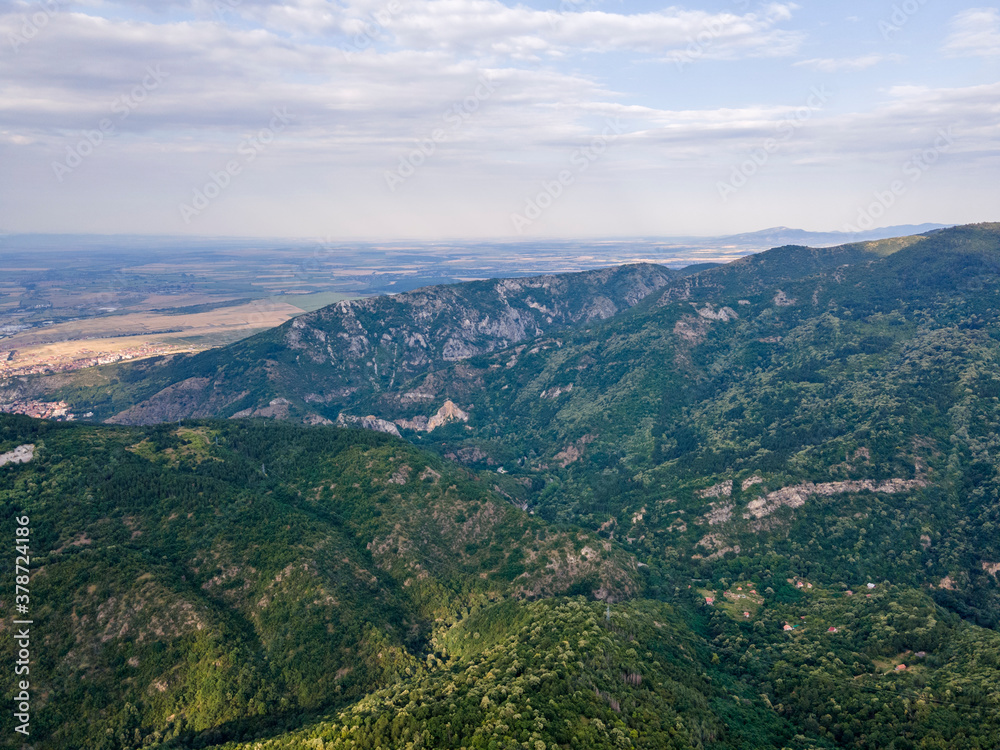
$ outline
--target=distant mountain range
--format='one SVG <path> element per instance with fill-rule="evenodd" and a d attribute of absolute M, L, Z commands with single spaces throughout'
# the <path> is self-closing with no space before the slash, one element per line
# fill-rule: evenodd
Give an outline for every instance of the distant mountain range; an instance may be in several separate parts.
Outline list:
<path fill-rule="evenodd" d="M 785 227 L 775 227 L 753 232 L 716 236 L 655 236 L 611 240 L 597 239 L 538 240 L 524 241 L 483 240 L 432 242 L 390 240 L 382 242 L 366 241 L 342 244 L 359 250 L 369 245 L 380 249 L 396 246 L 413 249 L 422 248 L 432 254 L 435 249 L 450 250 L 459 246 L 475 253 L 477 247 L 493 249 L 498 246 L 521 247 L 590 247 L 595 250 L 612 245 L 681 245 L 695 247 L 734 246 L 758 250 L 788 244 L 823 246 L 919 234 L 955 225 L 927 223 L 918 225 L 900 225 L 874 229 L 858 233 L 834 232 L 816 232 Z M 139 250 L 146 248 L 156 251 L 232 251 L 247 247 L 309 248 L 315 243 L 306 238 L 270 238 L 202 237 L 159 235 L 35 234 L 0 233 L 0 247 L 12 250 L 65 250 L 76 247 L 90 251 Z"/>
<path fill-rule="evenodd" d="M 921 234 L 953 226 L 941 224 L 926 223 L 918 225 L 900 225 L 880 228 L 858 233 L 838 232 L 815 232 L 785 227 L 775 227 L 759 231 L 704 239 L 690 238 L 691 244 L 703 243 L 710 246 L 719 245 L 731 245 L 754 248 L 769 248 L 784 245 L 802 245 L 815 247 L 839 245 L 855 242 L 869 241 Z"/>

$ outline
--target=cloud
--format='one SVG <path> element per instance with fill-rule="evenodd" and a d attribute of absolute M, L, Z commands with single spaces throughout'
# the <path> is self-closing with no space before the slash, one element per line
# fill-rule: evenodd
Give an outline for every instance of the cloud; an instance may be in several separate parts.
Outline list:
<path fill-rule="evenodd" d="M 283 138 L 286 157 L 300 162 L 361 164 L 376 172 L 442 123 L 445 113 L 475 90 L 483 74 L 495 82 L 496 91 L 478 114 L 450 135 L 438 163 L 469 166 L 487 163 L 527 164 L 586 142 L 608 116 L 623 119 L 627 134 L 620 142 L 636 149 L 656 148 L 662 157 L 684 162 L 749 149 L 795 115 L 810 92 L 782 96 L 785 104 L 676 110 L 629 104 L 624 94 L 555 64 L 529 66 L 495 58 L 497 39 L 515 39 L 541 12 L 503 6 L 490 0 L 438 0 L 421 4 L 438 17 L 410 16 L 403 30 L 393 28 L 393 39 L 416 38 L 419 17 L 438 43 L 387 47 L 348 55 L 323 40 L 291 40 L 275 30 L 194 20 L 123 21 L 67 11 L 15 55 L 0 56 L 0 117 L 16 139 L 7 143 L 59 151 L 68 140 L 115 113 L 115 104 L 141 84 L 149 65 L 160 68 L 168 77 L 116 123 L 121 142 L 130 142 L 133 154 L 149 151 L 195 155 L 209 161 L 266 122 L 272 107 L 287 107 L 295 122 Z M 892 89 L 881 110 L 836 118 L 817 112 L 788 149 L 820 158 L 897 148 L 902 143 L 918 143 L 928 128 L 972 118 L 983 128 L 996 113 L 997 92 L 980 88 L 966 96 L 925 89 Z M 699 24 L 680 11 L 670 11 L 674 31 L 644 29 L 632 19 L 589 12 L 569 14 L 562 29 L 538 28 L 552 38 L 639 49 L 680 41 Z M 239 12 L 325 13 L 330 3 L 251 4 L 246 0 Z M 802 61 L 827 69 L 862 69 L 885 58 L 874 56 L 830 61 Z M 469 7 L 508 18 L 505 32 L 468 17 Z M 451 49 L 461 42 L 485 51 L 482 57 Z M 720 26 L 739 37 L 746 19 Z M 769 19 L 787 18 L 786 5 L 769 9 Z M 0 38 L 12 26 L 10 17 L 0 17 Z M 599 41 L 595 28 L 602 23 L 606 31 Z M 448 8 L 460 19 L 446 22 Z M 483 38 L 474 39 L 473 23 Z"/>
<path fill-rule="evenodd" d="M 479 114 L 448 135 L 449 151 L 480 161 L 476 153 L 517 153 L 583 138 L 619 95 L 587 78 L 552 68 L 491 67 L 438 50 L 391 50 L 346 56 L 335 46 L 305 42 L 291 44 L 276 32 L 189 21 L 166 23 L 112 21 L 83 14 L 66 13 L 13 55 L 0 56 L 0 120 L 13 135 L 5 140 L 11 147 L 29 144 L 40 167 L 48 166 L 44 150 L 54 155 L 107 118 L 115 124 L 115 144 L 102 150 L 102 157 L 127 146 L 137 165 L 156 153 L 174 153 L 203 159 L 207 165 L 268 122 L 273 107 L 286 107 L 294 120 L 282 138 L 285 157 L 303 162 L 365 165 L 373 174 L 445 122 L 444 116 L 479 89 L 481 76 L 490 80 L 495 90 Z M 141 88 L 149 67 L 162 72 L 163 82 L 145 91 Z M 9 19 L 0 18 L 0 38 L 4 35 Z M 63 63 L 67 58 L 77 62 L 70 68 Z"/>
<path fill-rule="evenodd" d="M 831 73 L 843 71 L 855 72 L 867 69 L 886 61 L 898 62 L 905 58 L 896 54 L 889 55 L 872 54 L 849 58 L 816 58 L 793 63 L 797 67 L 806 67 L 823 72 Z"/>
<path fill-rule="evenodd" d="M 665 54 L 688 47 L 699 39 L 710 39 L 711 57 L 730 59 L 743 55 L 776 55 L 793 53 L 803 38 L 801 34 L 778 27 L 792 18 L 794 3 L 769 3 L 756 12 L 741 14 L 672 8 L 654 12 L 623 14 L 590 9 L 589 3 L 563 2 L 557 10 L 537 10 L 522 5 L 510 6 L 496 0 L 352 0 L 339 7 L 319 0 L 296 0 L 284 3 L 257 3 L 237 6 L 234 10 L 269 28 L 305 36 L 354 37 L 368 28 L 378 27 L 378 40 L 404 48 L 445 51 L 522 60 L 584 52 L 632 52 L 644 54 Z"/>
<path fill-rule="evenodd" d="M 954 133 L 954 152 L 973 159 L 1000 156 L 1000 83 L 958 88 L 897 87 L 885 92 L 883 102 L 869 111 L 839 112 L 835 110 L 836 93 L 829 94 L 829 103 L 810 108 L 808 92 L 802 92 L 800 103 L 732 109 L 667 111 L 648 112 L 643 118 L 650 126 L 630 133 L 625 140 L 653 149 L 673 163 L 728 163 L 745 157 L 770 139 L 778 141 L 778 160 L 789 159 L 804 163 L 838 166 L 877 158 L 881 162 L 902 162 L 934 140 L 943 131 Z M 637 119 L 631 120 L 634 128 L 642 127 Z"/>
<path fill-rule="evenodd" d="M 235 154 L 240 143 L 267 125 L 274 107 L 287 108 L 292 123 L 203 218 L 203 231 L 263 225 L 273 234 L 299 227 L 383 226 L 387 216 L 432 235 L 462 220 L 472 233 L 509 231 L 507 216 L 525 191 L 556 171 L 614 119 L 624 132 L 573 190 L 589 200 L 573 221 L 606 212 L 601 203 L 639 194 L 652 204 L 672 190 L 692 208 L 702 182 L 711 202 L 716 178 L 802 111 L 810 92 L 791 89 L 787 80 L 744 93 L 744 66 L 731 66 L 724 81 L 709 80 L 710 69 L 681 77 L 663 60 L 703 58 L 738 60 L 795 54 L 803 37 L 790 26 L 796 8 L 787 2 L 760 6 L 753 12 L 711 13 L 679 7 L 627 15 L 593 3 L 552 2 L 550 11 L 486 0 L 204 0 L 92 1 L 63 6 L 22 46 L 0 55 L 0 159 L 7 179 L 0 182 L 0 221 L 43 215 L 55 194 L 66 211 L 62 225 L 105 226 L 124 219 L 114 206 L 132 205 L 136 224 L 172 228 L 178 202 Z M 874 93 L 883 104 L 850 114 L 833 105 L 814 112 L 767 166 L 794 186 L 796 163 L 826 170 L 825 184 L 849 165 L 866 169 L 923 146 L 939 127 L 956 127 L 956 151 L 972 160 L 995 156 L 1000 142 L 1000 87 L 938 89 L 911 86 Z M 56 186 L 50 165 L 107 117 L 115 130 L 81 168 Z M 382 176 L 438 128 L 447 131 L 418 175 L 390 195 Z M 896 57 L 872 55 L 853 58 L 804 60 L 799 65 L 825 71 L 861 70 Z M 20 30 L 27 5 L 0 0 L 0 43 Z M 637 62 L 658 76 L 655 87 L 635 91 Z M 454 128 L 445 116 L 468 100 L 475 105 Z M 151 66 L 166 76 L 154 89 L 140 90 Z M 484 76 L 495 90 L 485 99 L 474 98 Z M 121 115 L 122 98 L 134 97 L 126 118 Z M 573 198 L 566 201 L 567 222 L 573 218 Z"/>
<path fill-rule="evenodd" d="M 791 4 L 774 4 L 746 16 L 675 10 L 633 15 L 596 12 L 537 11 L 486 0 L 355 0 L 347 6 L 315 0 L 281 3 L 211 0 L 227 9 L 226 22 L 190 16 L 121 19 L 106 2 L 86 13 L 63 10 L 13 54 L 0 57 L 0 119 L 40 142 L 54 142 L 112 115 L 115 104 L 141 84 L 148 66 L 157 66 L 167 77 L 161 86 L 143 96 L 119 127 L 120 132 L 158 135 L 160 148 L 212 148 L 223 135 L 251 129 L 275 106 L 287 106 L 296 116 L 297 132 L 335 150 L 360 141 L 386 146 L 419 137 L 447 108 L 469 94 L 484 71 L 498 82 L 498 93 L 490 100 L 489 128 L 516 149 L 587 135 L 589 124 L 619 106 L 621 95 L 558 63 L 575 50 L 648 52 L 655 57 L 709 28 L 716 35 L 712 52 L 717 57 L 770 53 L 783 36 L 773 28 L 791 17 Z M 0 16 L 0 38 L 16 33 L 23 19 L 15 13 Z M 312 25 L 314 37 L 291 40 L 287 34 Z M 203 14 L 211 9 L 208 0 L 198 0 L 188 8 Z M 485 123 L 462 129 L 461 138 L 471 138 Z M 551 59 L 544 63 L 516 59 L 542 55 Z M 251 17 L 270 25 L 235 23 Z M 128 4 L 141 11 L 148 4 L 135 1 Z"/>
<path fill-rule="evenodd" d="M 953 18 L 950 25 L 951 31 L 942 49 L 946 55 L 954 57 L 977 56 L 990 57 L 1000 55 L 1000 8 L 973 8 L 961 12 Z"/>

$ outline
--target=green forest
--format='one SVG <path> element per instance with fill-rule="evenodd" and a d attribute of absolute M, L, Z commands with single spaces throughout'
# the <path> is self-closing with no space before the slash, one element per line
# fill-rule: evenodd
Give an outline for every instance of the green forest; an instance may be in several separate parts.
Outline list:
<path fill-rule="evenodd" d="M 787 247 L 688 274 L 637 267 L 626 273 L 521 285 L 500 303 L 493 281 L 419 291 L 346 320 L 347 302 L 312 313 L 275 331 L 202 355 L 94 369 L 53 393 L 115 422 L 168 413 L 172 421 L 148 424 L 73 424 L 0 414 L 0 454 L 31 444 L 32 459 L 0 466 L 0 505 L 9 531 L 18 517 L 30 516 L 35 693 L 32 744 L 45 748 L 407 749 L 567 750 L 598 748 L 993 750 L 1000 738 L 1000 225 L 973 225 L 908 238 L 823 249 Z M 560 309 L 552 322 L 518 340 L 509 328 L 464 341 L 469 356 L 452 357 L 456 333 L 445 318 L 474 307 L 495 322 L 504 303 L 514 310 Z M 615 310 L 599 316 L 559 296 L 595 294 L 603 277 Z M 449 400 L 465 414 L 431 430 L 414 428 Z M 407 328 L 407 311 L 438 300 L 429 329 Z M 343 414 L 393 425 L 394 434 L 335 425 Z M 419 334 L 430 343 L 422 360 L 404 350 Z M 14 650 L 10 626 L 0 630 L 0 649 Z M 13 554 L 0 561 L 5 582 L 13 578 Z M 8 732 L 1 746 L 22 747 Z"/>

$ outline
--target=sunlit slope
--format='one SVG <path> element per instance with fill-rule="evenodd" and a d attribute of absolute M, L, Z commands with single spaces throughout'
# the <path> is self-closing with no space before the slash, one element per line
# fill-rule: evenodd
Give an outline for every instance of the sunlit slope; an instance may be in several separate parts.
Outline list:
<path fill-rule="evenodd" d="M 362 695 L 398 678 L 421 658 L 436 623 L 452 622 L 465 607 L 497 597 L 532 598 L 570 592 L 619 601 L 639 591 L 635 561 L 608 542 L 570 528 L 552 529 L 515 507 L 479 478 L 395 439 L 367 432 L 266 423 L 196 423 L 144 429 L 60 425 L 0 416 L 0 455 L 25 444 L 34 446 L 28 463 L 0 465 L 0 502 L 6 515 L 31 518 L 32 618 L 38 623 L 34 691 L 48 707 L 37 710 L 35 732 L 55 746 L 97 746 L 107 730 L 118 739 L 108 747 L 132 747 L 132 734 L 163 737 L 296 715 Z"/>

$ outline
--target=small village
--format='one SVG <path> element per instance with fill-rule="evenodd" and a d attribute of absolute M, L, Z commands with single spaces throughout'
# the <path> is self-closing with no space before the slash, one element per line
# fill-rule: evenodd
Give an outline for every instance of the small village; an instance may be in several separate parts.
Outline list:
<path fill-rule="evenodd" d="M 65 401 L 48 402 L 33 400 L 16 400 L 11 402 L 0 404 L 0 413 L 18 414 L 43 419 L 49 419 L 57 421 L 72 421 L 77 419 L 77 415 L 69 411 L 69 406 Z M 86 418 L 93 416 L 93 411 L 79 416 Z"/>
<path fill-rule="evenodd" d="M 111 352 L 95 351 L 84 349 L 67 356 L 47 356 L 43 362 L 29 356 L 20 356 L 17 350 L 0 351 L 0 378 L 40 374 L 44 375 L 78 370 L 90 367 L 169 354 L 176 351 L 176 347 L 162 344 L 140 344 Z"/>

